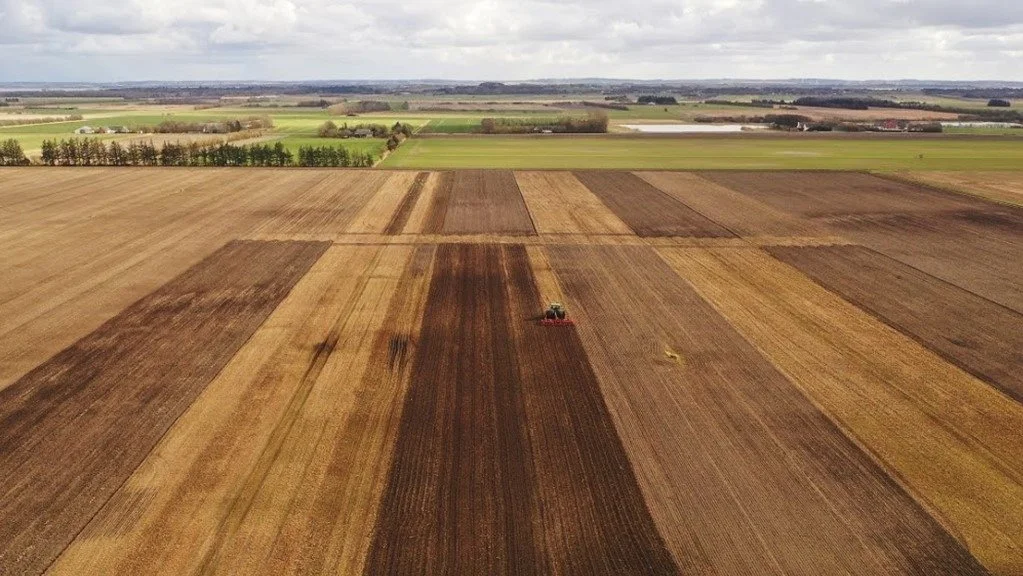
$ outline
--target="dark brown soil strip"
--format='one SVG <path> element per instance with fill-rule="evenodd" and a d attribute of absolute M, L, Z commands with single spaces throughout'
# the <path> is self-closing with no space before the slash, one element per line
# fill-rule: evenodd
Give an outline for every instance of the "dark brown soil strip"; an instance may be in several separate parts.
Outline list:
<path fill-rule="evenodd" d="M 768 250 L 776 257 L 802 271 L 817 282 L 926 346 L 954 364 L 993 385 L 1019 401 L 1023 401 L 1023 315 L 871 250 L 856 245 L 812 248 L 775 247 Z"/>
<path fill-rule="evenodd" d="M 41 574 L 142 461 L 152 448 L 328 247 L 328 243 L 298 242 L 232 242 L 43 364 L 0 393 L 0 549 L 0 574 Z"/>
<path fill-rule="evenodd" d="M 444 245 L 439 248 L 419 346 L 412 363 L 413 383 L 406 399 L 389 482 L 385 490 L 365 574 L 412 573 L 466 575 L 538 574 L 676 574 L 674 563 L 653 526 L 578 339 L 570 328 L 545 333 L 533 325 L 539 304 L 524 248 L 490 245 Z"/>
<path fill-rule="evenodd" d="M 506 170 L 461 170 L 454 173 L 451 200 L 443 230 L 444 234 L 485 234 L 536 235 L 535 228 L 513 172 Z"/>
<path fill-rule="evenodd" d="M 385 230 L 383 234 L 390 235 L 396 235 L 401 233 L 406 225 L 412 211 L 416 205 L 422 193 L 424 187 L 429 176 L 429 172 L 419 172 L 416 177 Z"/>
<path fill-rule="evenodd" d="M 444 245 L 438 249 L 418 350 L 413 361 L 413 382 L 407 395 L 388 484 L 384 494 L 365 574 L 439 574 L 466 575 L 549 574 L 535 515 L 537 507 L 536 478 L 530 455 L 519 371 L 511 341 L 511 327 L 500 246 Z"/>
<path fill-rule="evenodd" d="M 430 207 L 422 231 L 425 234 L 439 234 L 443 232 L 444 225 L 450 205 L 454 176 L 454 172 L 441 172 L 438 176 L 438 181 Z"/>
<path fill-rule="evenodd" d="M 1023 267 L 1020 262 L 1023 251 L 1023 232 L 1013 232 L 1008 229 L 1012 221 L 997 226 L 980 223 L 984 214 L 956 211 L 948 212 L 860 215 L 828 218 L 821 220 L 838 234 L 883 254 L 1001 305 L 1023 313 Z"/>
<path fill-rule="evenodd" d="M 548 247 L 549 257 L 570 302 L 575 302 L 578 328 L 654 517 L 685 574 L 984 574 L 976 560 L 885 472 L 648 247 Z"/>
<path fill-rule="evenodd" d="M 754 172 L 707 171 L 699 173 L 701 177 L 755 198 L 785 212 L 809 218 L 856 214 L 953 210 L 990 207 L 994 205 L 964 196 L 944 193 L 909 184 L 880 178 L 864 173 L 846 172 Z"/>
<path fill-rule="evenodd" d="M 536 320 L 543 307 L 526 254 L 520 245 L 505 249 L 515 349 L 518 356 L 532 455 L 539 484 L 539 515 L 553 573 L 582 575 L 678 574 L 678 568 L 654 524 L 612 420 L 577 331 L 570 327 L 540 327 Z"/>
<path fill-rule="evenodd" d="M 735 237 L 731 232 L 630 172 L 590 171 L 575 172 L 575 176 L 641 237 Z"/>

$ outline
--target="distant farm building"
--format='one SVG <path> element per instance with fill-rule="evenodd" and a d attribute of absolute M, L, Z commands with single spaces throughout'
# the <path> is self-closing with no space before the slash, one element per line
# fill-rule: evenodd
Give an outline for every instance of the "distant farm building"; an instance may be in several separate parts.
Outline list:
<path fill-rule="evenodd" d="M 877 131 L 886 132 L 904 132 L 908 131 L 909 123 L 905 121 L 897 120 L 885 120 L 875 125 Z"/>
<path fill-rule="evenodd" d="M 124 134 L 131 133 L 131 129 L 126 126 L 94 127 L 89 126 L 83 126 L 75 130 L 75 134 Z"/>
<path fill-rule="evenodd" d="M 353 136 L 357 138 L 367 138 L 372 136 L 373 134 L 372 130 L 363 128 L 364 129 L 359 129 L 354 131 Z"/>

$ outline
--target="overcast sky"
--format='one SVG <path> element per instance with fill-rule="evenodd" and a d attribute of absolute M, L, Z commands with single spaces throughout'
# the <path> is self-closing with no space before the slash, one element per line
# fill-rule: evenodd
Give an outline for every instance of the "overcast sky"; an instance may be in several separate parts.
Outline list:
<path fill-rule="evenodd" d="M 649 79 L 822 77 L 844 79 L 982 79 L 1023 81 L 1023 0 L 563 0 L 366 0 L 358 2 L 311 0 L 0 0 L 0 81 L 253 80 L 446 78 L 451 79 L 522 79 L 546 77 L 604 77 Z"/>

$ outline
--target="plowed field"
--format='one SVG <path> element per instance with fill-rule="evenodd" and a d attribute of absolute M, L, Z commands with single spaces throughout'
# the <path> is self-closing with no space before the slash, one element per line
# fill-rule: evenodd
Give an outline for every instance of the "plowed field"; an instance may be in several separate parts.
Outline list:
<path fill-rule="evenodd" d="M 606 574 L 1023 575 L 1023 209 L 970 194 L 857 173 L 396 171 L 31 168 L 0 172 L 0 574 Z M 566 303 L 573 326 L 540 326 L 543 308 L 552 300 Z M 1013 187 L 986 175 L 961 182 L 1003 192 Z"/>

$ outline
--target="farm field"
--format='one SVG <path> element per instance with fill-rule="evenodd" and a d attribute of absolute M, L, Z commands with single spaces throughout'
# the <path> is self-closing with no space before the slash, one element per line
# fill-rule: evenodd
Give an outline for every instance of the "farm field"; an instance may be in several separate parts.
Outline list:
<path fill-rule="evenodd" d="M 860 172 L 604 170 L 437 170 L 436 160 L 423 170 L 0 168 L 0 533 L 0 574 L 666 574 L 1019 575 L 1023 568 L 1023 207 L 983 194 L 1012 195 L 1018 177 L 994 172 L 875 175 Z M 575 325 L 547 327 L 537 322 L 550 301 L 564 302 Z M 955 142 L 863 140 L 843 146 L 956 146 Z M 700 140 L 658 139 L 660 146 L 688 146 L 695 156 Z M 559 140 L 501 139 L 548 147 Z M 614 145 L 613 138 L 572 144 Z"/>
<path fill-rule="evenodd" d="M 1023 207 L 1023 172 L 1014 171 L 996 172 L 972 172 L 931 172 L 919 173 L 911 172 L 894 175 L 911 181 L 963 193 L 976 195 L 994 201 Z"/>
<path fill-rule="evenodd" d="M 700 170 L 706 169 L 791 170 L 797 169 L 860 170 L 1016 170 L 1023 165 L 1023 139 L 948 137 L 929 138 L 821 137 L 792 136 L 788 137 L 737 135 L 710 137 L 562 136 L 465 136 L 413 138 L 384 160 L 381 167 L 422 169 L 499 168 L 529 170 L 556 169 L 599 169 L 648 170 L 669 169 Z"/>
<path fill-rule="evenodd" d="M 342 145 L 352 150 L 372 153 L 379 158 L 384 148 L 384 139 L 337 140 L 317 138 L 317 128 L 329 119 L 339 124 L 377 123 L 390 126 L 399 121 L 407 123 L 417 128 L 427 123 L 430 118 L 412 117 L 398 117 L 388 114 L 377 114 L 352 117 L 333 115 L 325 110 L 302 108 L 240 108 L 220 107 L 198 110 L 188 106 L 149 106 L 132 104 L 106 108 L 84 108 L 34 115 L 42 117 L 81 114 L 82 120 L 0 127 L 0 139 L 16 138 L 29 156 L 37 156 L 43 141 L 73 138 L 75 130 L 84 126 L 119 126 L 156 125 L 164 121 L 200 122 L 268 115 L 274 121 L 274 128 L 265 132 L 267 136 L 282 140 L 285 146 L 294 153 L 302 146 Z M 216 135 L 188 134 L 146 135 L 106 134 L 84 137 L 124 141 L 137 138 L 158 143 L 165 141 L 186 141 L 197 138 L 208 139 Z M 19 118 L 28 116 L 17 115 L 12 117 Z"/>

